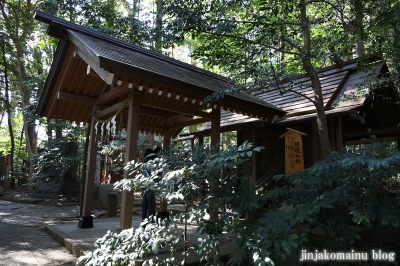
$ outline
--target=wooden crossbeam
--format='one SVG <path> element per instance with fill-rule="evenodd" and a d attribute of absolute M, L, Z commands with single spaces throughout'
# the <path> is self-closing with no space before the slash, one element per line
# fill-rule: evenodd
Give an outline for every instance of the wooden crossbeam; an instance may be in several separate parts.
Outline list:
<path fill-rule="evenodd" d="M 125 101 L 123 101 L 118 103 L 104 109 L 94 114 L 94 116 L 99 119 L 100 119 L 111 114 L 112 114 L 117 111 L 123 106 Z M 140 108 L 140 114 L 154 117 L 163 118 L 167 117 L 168 115 L 169 114 L 164 111 L 160 110 L 152 110 L 147 108 L 141 107 Z"/>
<path fill-rule="evenodd" d="M 124 106 L 125 102 L 126 101 L 121 101 L 123 102 L 120 102 L 111 106 L 96 113 L 93 115 L 98 119 L 100 119 L 117 111 Z"/>
<path fill-rule="evenodd" d="M 129 87 L 117 86 L 102 94 L 97 98 L 96 103 L 97 105 L 101 105 L 118 98 L 119 97 L 126 94 L 130 92 L 131 90 Z"/>
<path fill-rule="evenodd" d="M 90 105 L 95 105 L 95 103 L 96 99 L 91 97 L 85 96 L 80 95 L 67 92 L 59 91 L 57 94 L 57 99 L 58 99 L 71 102 L 80 103 Z"/>
<path fill-rule="evenodd" d="M 164 130 L 164 127 L 162 125 L 158 124 L 157 124 L 146 122 L 139 121 L 139 126 L 142 127 L 156 129 L 160 130 Z"/>
<path fill-rule="evenodd" d="M 179 106 L 176 104 L 167 104 L 162 102 L 154 101 L 156 100 L 143 99 L 141 103 L 141 104 L 145 106 L 149 106 L 157 108 L 166 110 L 180 113 L 184 114 L 193 115 L 206 118 L 213 119 L 213 116 L 209 113 L 204 112 L 200 110 L 196 109 L 192 107 L 183 107 Z"/>
<path fill-rule="evenodd" d="M 193 119 L 189 121 L 182 122 L 175 124 L 169 126 L 169 129 L 179 128 L 183 128 L 184 127 L 198 124 L 203 123 L 210 121 L 210 119 L 206 118 L 199 118 L 197 119 Z"/>
<path fill-rule="evenodd" d="M 140 109 L 140 113 L 144 115 L 153 117 L 164 118 L 168 116 L 168 115 L 169 114 L 162 110 L 155 110 L 141 107 Z"/>

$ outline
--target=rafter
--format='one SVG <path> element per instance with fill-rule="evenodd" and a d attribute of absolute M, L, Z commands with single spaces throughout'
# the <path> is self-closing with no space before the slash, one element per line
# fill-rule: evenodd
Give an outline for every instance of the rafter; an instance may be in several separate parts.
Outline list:
<path fill-rule="evenodd" d="M 72 102 L 77 103 L 81 103 L 89 105 L 94 105 L 96 99 L 91 97 L 85 96 L 80 95 L 67 92 L 59 91 L 57 94 L 57 99 Z"/>
<path fill-rule="evenodd" d="M 66 62 L 65 68 L 59 73 L 63 73 L 62 74 L 59 84 L 58 82 L 58 85 L 56 89 L 56 92 L 60 91 L 62 85 L 63 85 L 65 77 L 66 77 L 67 71 L 69 68 L 73 59 L 74 59 L 74 53 L 72 52 L 73 53 L 69 55 L 67 59 L 67 64 Z M 51 105 L 48 111 L 48 115 L 46 116 L 51 117 L 52 115 L 53 109 L 55 105 L 56 101 L 57 100 L 53 100 L 51 103 Z M 57 97 L 57 96 L 58 95 L 54 96 Z"/>
<path fill-rule="evenodd" d="M 117 111 L 125 105 L 127 103 L 124 101 L 122 101 L 107 108 L 95 113 L 94 116 L 98 119 L 100 119 Z"/>
<path fill-rule="evenodd" d="M 94 72 L 96 72 L 98 76 L 104 80 L 107 84 L 111 85 L 114 77 L 114 74 L 110 72 L 105 70 L 106 69 L 101 68 L 96 64 L 92 58 L 78 48 L 76 48 L 75 52 L 81 59 L 87 63 L 90 68 L 87 68 L 87 74 L 90 74 L 91 70 L 90 72 L 91 68 Z"/>
<path fill-rule="evenodd" d="M 175 124 L 169 126 L 170 129 L 178 128 L 182 128 L 187 126 L 196 125 L 202 123 L 204 123 L 210 121 L 210 119 L 206 118 L 199 118 L 197 119 L 193 119 L 189 121 L 182 122 Z"/>
<path fill-rule="evenodd" d="M 97 98 L 96 103 L 97 105 L 101 105 L 118 98 L 119 97 L 128 93 L 132 90 L 128 87 L 122 86 L 117 86 L 102 94 Z"/>
<path fill-rule="evenodd" d="M 157 124 L 146 122 L 139 121 L 139 125 L 140 127 L 149 128 L 161 130 L 164 130 L 164 127 L 158 124 Z"/>
<path fill-rule="evenodd" d="M 141 114 L 148 116 L 162 118 L 164 118 L 168 116 L 168 115 L 169 114 L 162 110 L 149 109 L 147 108 L 141 107 L 140 110 Z"/>

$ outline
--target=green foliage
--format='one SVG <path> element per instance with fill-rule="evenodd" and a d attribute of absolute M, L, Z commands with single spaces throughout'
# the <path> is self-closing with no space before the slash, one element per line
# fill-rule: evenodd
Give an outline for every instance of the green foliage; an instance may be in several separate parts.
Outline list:
<path fill-rule="evenodd" d="M 102 141 L 99 146 L 99 153 L 110 158 L 110 170 L 115 173 L 119 173 L 122 175 L 123 170 L 125 161 L 126 139 L 126 131 L 121 129 L 115 137 L 112 140 L 106 139 Z M 154 149 L 148 141 L 147 135 L 143 134 L 139 134 L 137 145 L 137 150 L 139 151 L 137 157 L 139 161 L 139 158 L 145 158 L 143 153 L 147 148 Z M 161 146 L 162 140 L 161 136 L 154 136 L 153 134 L 154 141 L 155 146 Z"/>
<path fill-rule="evenodd" d="M 105 264 L 126 265 L 132 260 L 143 259 L 151 265 L 173 265 L 184 264 L 186 256 L 194 250 L 205 264 L 212 265 L 252 265 L 274 265 L 274 261 L 285 261 L 291 256 L 296 256 L 296 250 L 306 246 L 318 248 L 319 243 L 313 240 L 310 230 L 318 226 L 330 241 L 324 241 L 324 247 L 333 250 L 350 250 L 356 247 L 363 249 L 360 231 L 366 228 L 391 226 L 399 227 L 400 209 L 400 192 L 398 188 L 389 190 L 388 184 L 392 180 L 399 182 L 400 162 L 400 152 L 379 144 L 370 145 L 358 150 L 341 155 L 337 153 L 305 170 L 292 175 L 279 175 L 274 178 L 286 180 L 289 185 L 272 189 L 262 194 L 256 192 L 256 188 L 248 182 L 248 178 L 241 172 L 241 165 L 263 147 L 252 148 L 251 144 L 247 142 L 240 146 L 230 146 L 224 151 L 219 151 L 206 147 L 197 147 L 193 150 L 187 147 L 179 148 L 173 147 L 158 158 L 148 163 L 146 167 L 152 171 L 149 176 L 144 170 L 145 164 L 132 161 L 125 167 L 134 178 L 117 182 L 114 189 L 136 191 L 154 190 L 170 203 L 181 203 L 186 208 L 186 212 L 178 214 L 170 214 L 170 220 L 163 221 L 152 219 L 146 221 L 137 229 L 127 229 L 115 234 L 110 232 L 104 237 L 96 241 L 96 250 L 80 258 L 77 262 L 87 265 Z M 182 237 L 175 228 L 182 223 L 195 224 L 203 235 L 196 243 L 186 242 L 183 249 L 178 243 L 186 240 L 184 231 Z M 230 261 L 222 260 L 219 256 L 220 248 L 228 244 L 232 246 Z M 207 221 L 207 210 L 219 208 L 219 220 L 214 222 Z M 241 216 L 245 211 L 260 214 L 249 221 L 243 220 Z M 168 260 L 159 260 L 157 255 L 161 249 L 171 255 Z M 183 256 L 177 257 L 182 252 Z"/>
<path fill-rule="evenodd" d="M 360 228 L 375 228 L 390 225 L 399 227 L 400 212 L 399 207 L 400 191 L 398 187 L 400 167 L 400 151 L 389 149 L 387 145 L 375 143 L 353 152 L 350 149 L 348 153 L 341 155 L 334 151 L 328 159 L 318 162 L 308 169 L 290 176 L 277 176 L 278 179 L 283 177 L 293 185 L 275 189 L 270 196 L 271 200 L 278 194 L 287 197 L 287 204 L 293 205 L 293 208 L 318 200 L 319 204 L 311 208 L 318 208 L 318 215 L 309 220 L 310 228 L 321 226 L 324 230 L 326 235 L 332 238 L 331 248 L 349 249 L 353 247 L 359 237 Z M 389 184 L 396 183 L 394 188 Z M 359 225 L 354 228 L 350 225 Z"/>
<path fill-rule="evenodd" d="M 253 151 L 252 144 L 246 142 L 241 146 L 230 146 L 226 151 L 218 151 L 209 147 L 198 146 L 193 150 L 189 147 L 176 148 L 172 147 L 158 158 L 151 161 L 146 165 L 133 161 L 125 167 L 134 178 L 123 180 L 113 185 L 116 190 L 131 190 L 139 191 L 154 190 L 169 203 L 181 203 L 186 208 L 186 212 L 170 216 L 170 222 L 163 226 L 159 223 L 149 222 L 144 222 L 145 229 L 140 228 L 131 234 L 146 235 L 150 238 L 145 238 L 146 244 L 136 242 L 136 237 L 133 237 L 131 251 L 126 251 L 121 261 L 134 257 L 142 258 L 149 253 L 157 254 L 158 250 L 162 248 L 168 248 L 172 254 L 170 260 L 174 257 L 174 253 L 183 251 L 175 246 L 177 240 L 182 240 L 183 236 L 171 235 L 168 230 L 177 223 L 187 222 L 197 224 L 200 232 L 204 234 L 204 238 L 199 240 L 198 244 L 192 243 L 184 248 L 185 255 L 181 258 L 183 263 L 188 252 L 192 250 L 194 244 L 196 251 L 205 262 L 212 263 L 222 263 L 217 252 L 223 243 L 229 240 L 219 233 L 226 230 L 231 232 L 240 233 L 241 228 L 245 228 L 244 222 L 240 217 L 245 210 L 255 210 L 258 205 L 254 189 L 247 184 L 247 177 L 242 174 L 241 167 L 242 163 L 248 160 Z M 86 265 L 93 265 L 95 261 L 104 263 L 117 252 L 112 250 L 108 253 L 98 256 L 100 251 L 95 251 L 85 257 Z M 211 207 L 223 211 L 219 221 L 212 223 L 205 220 L 208 216 L 207 212 Z M 179 261 L 156 260 L 150 260 L 150 265 L 178 265 Z M 153 230 L 153 225 L 158 234 L 147 234 L 147 230 Z M 144 166 L 151 171 L 150 176 L 144 171 Z M 124 229 L 120 234 L 119 238 L 126 234 Z M 106 247 L 102 247 L 102 250 L 111 250 Z M 165 239 L 159 235 L 166 235 Z M 262 149 L 256 147 L 255 151 Z M 249 199 L 243 202 L 243 198 Z M 231 236 L 230 240 L 235 240 Z"/>
<path fill-rule="evenodd" d="M 304 42 L 305 34 L 302 27 L 299 5 L 299 1 L 239 1 L 235 0 L 223 1 L 185 1 L 166 1 L 165 11 L 170 20 L 165 30 L 172 39 L 179 42 L 190 36 L 200 40 L 202 46 L 197 46 L 193 53 L 194 58 L 203 60 L 206 65 L 224 67 L 227 74 L 233 75 L 238 84 L 243 85 L 248 89 L 258 90 L 285 78 L 289 75 L 295 75 L 306 72 L 302 63 L 303 56 L 309 56 L 313 61 L 315 68 L 322 66 L 328 61 L 336 57 L 347 57 L 351 52 L 354 41 L 354 37 L 346 31 L 342 15 L 347 4 L 334 3 L 339 6 L 337 9 L 323 1 L 306 2 L 308 20 L 306 26 L 311 30 L 311 51 L 309 55 L 304 55 L 301 50 L 306 46 Z M 281 61 L 282 54 L 286 57 Z"/>
<path fill-rule="evenodd" d="M 67 124 L 67 126 L 63 131 L 63 136 L 51 140 L 43 143 L 40 152 L 36 155 L 34 157 L 33 163 L 35 164 L 36 172 L 33 177 L 33 184 L 41 182 L 46 182 L 55 186 L 65 178 L 68 177 L 76 181 L 80 180 L 80 166 L 82 165 L 83 155 L 83 140 L 82 136 L 84 132 L 84 128 Z M 57 167 L 54 167 L 55 162 L 57 162 Z"/>
<path fill-rule="evenodd" d="M 58 0 L 48 0 L 42 4 L 44 11 L 81 25 L 91 27 L 101 32 L 114 37 L 152 50 L 156 50 L 157 36 L 158 32 L 154 26 L 155 16 L 148 11 L 136 7 L 136 10 L 128 1 L 118 0 L 110 0 L 106 1 L 98 0 L 87 1 L 77 0 L 70 1 Z M 163 43 L 164 48 L 170 48 L 169 44 Z M 140 20 L 138 15 L 141 11 Z"/>
<path fill-rule="evenodd" d="M 165 11 L 168 23 L 165 27 L 166 39 L 172 42 L 183 43 L 189 39 L 193 39 L 200 44 L 193 47 L 192 56 L 196 59 L 201 60 L 206 68 L 223 70 L 222 74 L 229 75 L 235 81 L 228 91 L 233 92 L 243 90 L 250 92 L 270 89 L 283 80 L 292 80 L 294 87 L 298 86 L 296 77 L 300 74 L 310 75 L 310 67 L 317 71 L 322 67 L 329 66 L 338 61 L 351 59 L 356 56 L 361 58 L 378 55 L 387 61 L 392 74 L 388 79 L 398 86 L 400 71 L 400 46 L 398 40 L 400 36 L 400 3 L 392 0 L 376 1 L 364 0 L 342 1 L 333 0 L 325 1 L 289 1 L 263 0 L 241 1 L 235 0 L 217 1 L 177 0 L 179 1 L 165 1 Z M 355 55 L 355 49 L 363 46 L 366 53 Z M 306 18 L 302 18 L 301 13 L 302 4 L 305 6 Z M 293 89 L 289 87 L 282 90 L 282 94 Z M 209 99 L 221 97 L 220 93 Z M 311 65 L 305 63 L 309 58 Z"/>
<path fill-rule="evenodd" d="M 76 264 L 95 265 L 103 265 L 110 263 L 113 265 L 129 265 L 130 262 L 141 258 L 148 253 L 158 254 L 164 247 L 169 246 L 168 250 L 172 253 L 177 252 L 177 245 L 181 238 L 181 235 L 177 234 L 174 223 L 169 222 L 168 220 L 164 221 L 153 219 L 152 220 L 143 224 L 142 226 L 135 230 L 133 228 L 114 233 L 108 231 L 106 235 L 95 242 L 95 246 L 97 249 L 93 252 L 79 258 Z M 150 261 L 150 265 L 177 265 L 174 258 L 170 257 L 158 262 L 158 258 Z"/>

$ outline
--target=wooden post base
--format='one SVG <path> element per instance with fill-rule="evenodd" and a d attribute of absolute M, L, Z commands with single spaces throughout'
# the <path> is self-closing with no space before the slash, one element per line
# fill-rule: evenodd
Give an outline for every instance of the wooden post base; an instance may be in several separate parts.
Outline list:
<path fill-rule="evenodd" d="M 80 217 L 78 227 L 82 229 L 87 228 L 93 228 L 93 217 L 91 216 L 83 216 L 85 217 Z"/>

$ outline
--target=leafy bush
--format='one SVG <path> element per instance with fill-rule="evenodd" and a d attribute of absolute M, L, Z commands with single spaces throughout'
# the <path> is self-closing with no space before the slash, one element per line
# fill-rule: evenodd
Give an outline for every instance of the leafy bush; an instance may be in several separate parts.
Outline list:
<path fill-rule="evenodd" d="M 394 227 L 399 227 L 400 211 L 400 180 L 399 176 L 400 170 L 400 154 L 397 149 L 391 149 L 385 144 L 376 143 L 354 152 L 350 150 L 345 154 L 341 155 L 334 151 L 328 159 L 316 163 L 311 167 L 295 174 L 284 177 L 294 186 L 279 188 L 269 192 L 270 199 L 274 199 L 282 195 L 287 199 L 287 204 L 295 206 L 310 203 L 317 199 L 322 200 L 319 207 L 326 210 L 318 210 L 318 214 L 310 222 L 310 228 L 320 226 L 324 231 L 325 235 L 332 238 L 331 248 L 340 249 L 352 249 L 360 237 L 360 230 L 371 229 L 390 225 Z M 279 207 L 280 201 L 277 201 L 275 207 Z M 276 176 L 277 180 L 285 176 Z"/>
<path fill-rule="evenodd" d="M 143 174 L 145 165 L 137 162 L 131 162 L 125 167 L 134 178 L 115 183 L 115 190 L 145 191 L 149 189 L 154 190 L 169 202 L 181 203 L 187 210 L 183 213 L 170 215 L 170 220 L 161 221 L 154 218 L 144 222 L 138 229 L 127 229 L 115 234 L 110 232 L 104 237 L 96 241 L 96 250 L 78 259 L 78 263 L 89 265 L 107 264 L 118 265 L 128 265 L 131 261 L 142 259 L 150 265 L 183 265 L 189 252 L 196 252 L 203 263 L 210 265 L 251 265 L 273 265 L 284 260 L 292 260 L 297 254 L 297 249 L 303 248 L 312 237 L 308 232 L 318 225 L 332 241 L 329 241 L 333 250 L 341 250 L 351 248 L 360 237 L 360 224 L 367 227 L 392 225 L 398 228 L 399 214 L 399 192 L 386 190 L 385 183 L 393 177 L 397 177 L 400 165 L 400 153 L 388 152 L 376 145 L 369 151 L 341 155 L 334 152 L 328 159 L 318 162 L 310 168 L 292 175 L 277 175 L 276 179 L 284 179 L 288 182 L 287 186 L 272 189 L 263 194 L 257 192 L 256 187 L 248 182 L 248 178 L 242 171 L 242 166 L 256 151 L 260 151 L 262 147 L 253 148 L 251 143 L 246 142 L 240 146 L 230 146 L 226 151 L 218 151 L 210 147 L 181 148 L 173 147 L 147 165 L 153 174 L 149 176 Z M 195 243 L 189 242 L 185 233 L 179 234 L 175 228 L 178 223 L 194 223 L 204 236 Z M 220 248 L 227 243 L 233 247 L 229 259 L 220 257 Z M 219 220 L 211 222 L 207 220 L 208 210 L 219 209 Z M 250 213 L 259 213 L 251 220 L 243 220 L 243 214 Z M 170 254 L 168 259 L 159 260 L 160 251 Z M 311 241 L 310 247 L 319 243 Z"/>
<path fill-rule="evenodd" d="M 36 172 L 33 177 L 34 186 L 40 183 L 50 183 L 52 188 L 56 188 L 67 179 L 78 182 L 80 179 L 80 166 L 82 165 L 83 155 L 83 144 L 82 140 L 83 130 L 80 126 L 71 126 L 64 131 L 64 135 L 46 142 L 40 148 L 41 151 L 34 157 L 33 162 L 35 164 Z M 56 161 L 58 167 L 54 167 Z"/>

